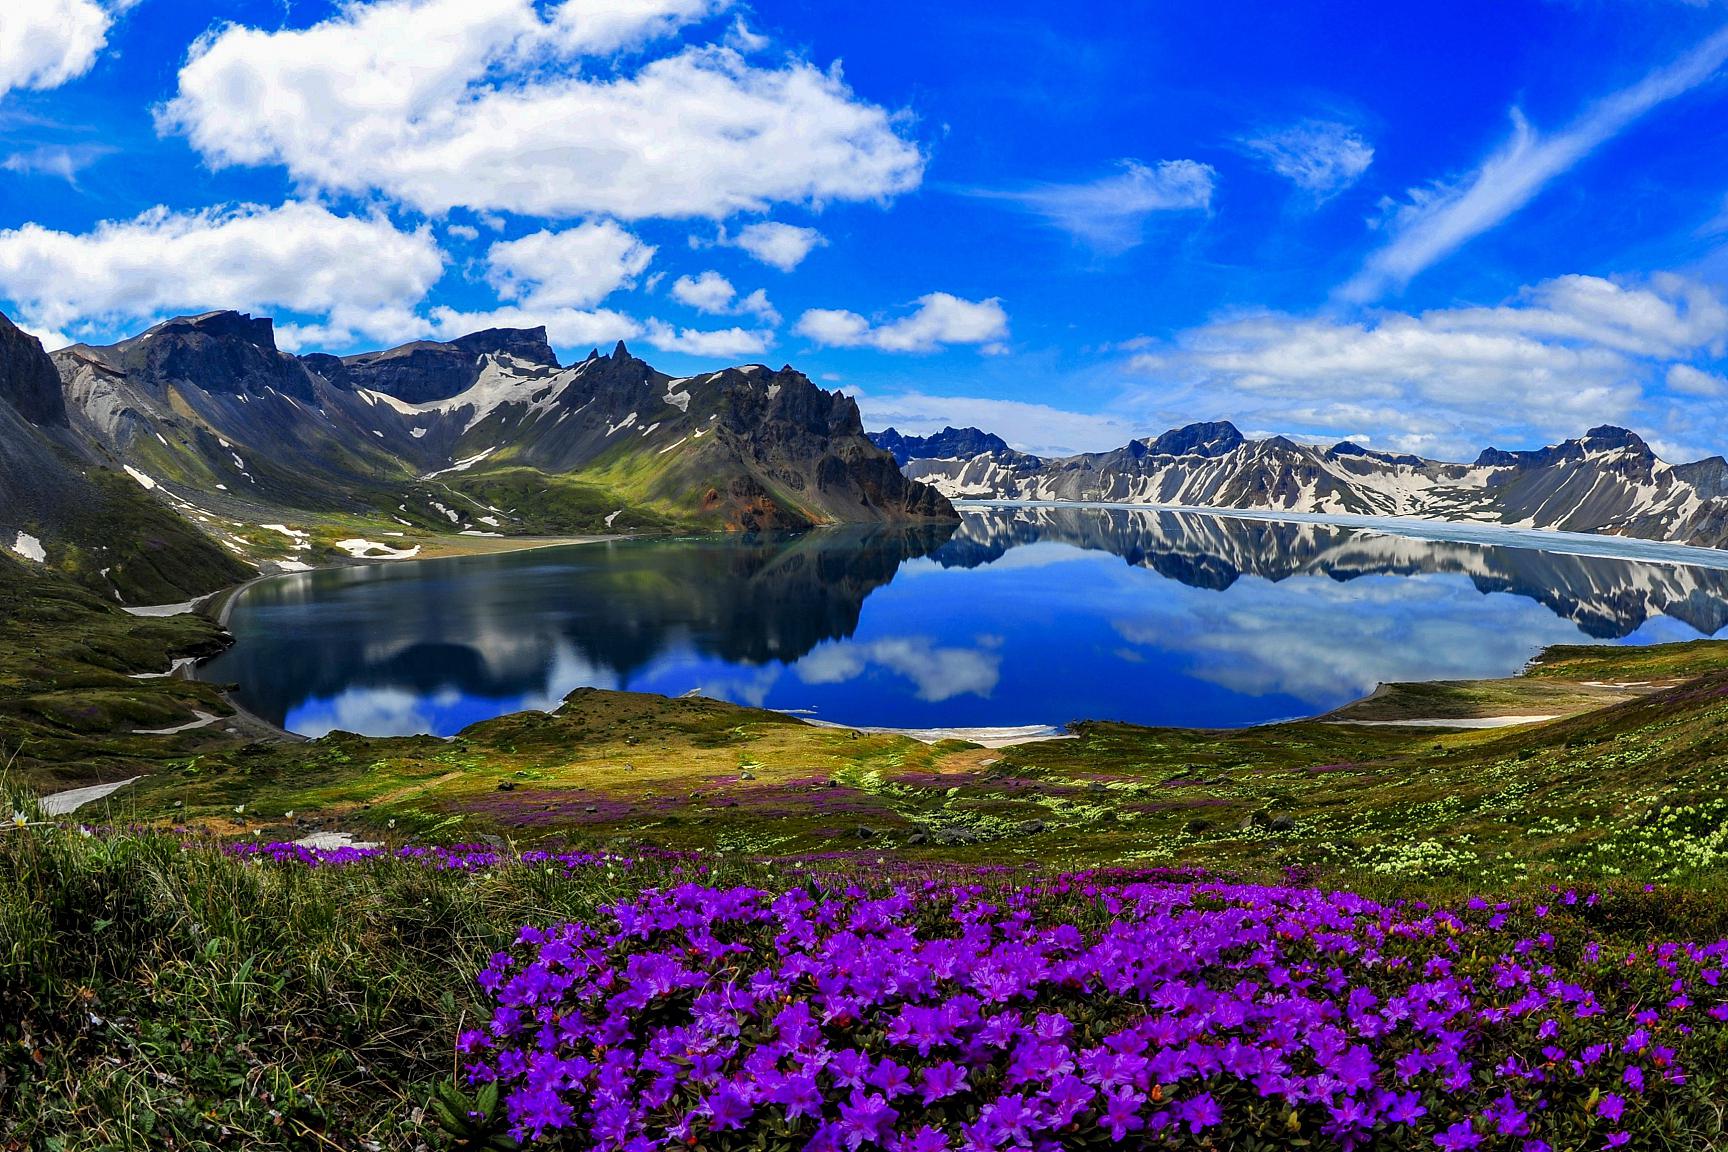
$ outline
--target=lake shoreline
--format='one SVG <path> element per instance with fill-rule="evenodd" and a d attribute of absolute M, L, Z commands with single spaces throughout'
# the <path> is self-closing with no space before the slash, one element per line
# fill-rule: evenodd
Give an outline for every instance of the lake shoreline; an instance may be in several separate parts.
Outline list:
<path fill-rule="evenodd" d="M 1250 510 L 1112 503 L 998 501 L 960 501 L 962 511 L 1029 508 L 1094 509 L 1148 513 L 1171 511 L 1224 520 L 1321 524 L 1416 539 L 1491 546 L 1498 543 L 1531 550 L 1636 563 L 1672 564 L 1700 568 L 1728 568 L 1728 552 L 1647 541 L 1586 537 L 1582 546 L 1574 533 L 1515 529 L 1505 526 Z M 441 538 L 436 551 L 398 559 L 339 559 L 318 566 L 317 571 L 366 566 L 392 566 L 475 555 L 496 555 L 633 539 L 642 533 L 553 538 Z M 902 727 L 810 720 L 795 708 L 786 708 L 784 714 L 825 727 L 903 736 L 915 740 L 972 739 L 973 734 L 982 735 L 985 746 L 997 747 L 1061 737 L 1081 716 L 1059 725 L 1012 726 L 1012 718 L 986 729 L 942 725 Z M 287 572 L 259 576 L 201 599 L 193 608 L 228 630 L 236 602 L 256 584 L 300 573 Z M 254 736 L 300 742 L 309 739 L 264 719 L 241 704 L 234 690 L 223 690 L 224 701 L 236 712 L 232 722 Z M 1372 699 L 1371 694 L 1338 706 L 1252 725 L 1359 721 L 1332 719 Z M 1489 717 L 1414 714 L 1410 726 L 1476 727 Z M 1502 712 L 1497 718 L 1502 724 L 1542 722 L 1554 714 L 1532 709 Z M 1523 674 L 1519 671 L 1503 678 L 1511 682 Z"/>
<path fill-rule="evenodd" d="M 458 547 L 444 547 L 402 558 L 361 558 L 332 560 L 297 570 L 261 574 L 189 601 L 186 610 L 206 616 L 223 629 L 231 648 L 234 638 L 228 627 L 234 605 L 244 593 L 262 584 L 314 572 L 369 567 L 397 567 L 422 562 L 474 556 L 501 555 L 628 540 L 642 537 L 642 532 L 562 537 L 461 537 Z M 237 699 L 235 689 L 221 688 L 222 699 L 234 712 L 222 720 L 239 729 L 240 735 L 296 743 L 310 742 L 310 738 L 293 732 L 254 713 Z M 183 667 L 186 679 L 198 679 L 198 668 L 215 657 L 207 655 Z M 128 611 L 141 616 L 151 616 L 149 608 Z M 453 543 L 449 538 L 439 538 L 442 544 Z M 182 605 L 155 606 L 177 608 Z"/>

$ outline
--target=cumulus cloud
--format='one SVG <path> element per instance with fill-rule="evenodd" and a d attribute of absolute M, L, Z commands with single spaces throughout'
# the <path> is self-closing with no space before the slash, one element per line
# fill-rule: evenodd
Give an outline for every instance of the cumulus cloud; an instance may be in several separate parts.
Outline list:
<path fill-rule="evenodd" d="M 9 0 L 0 18 L 0 96 L 16 89 L 52 89 L 88 73 L 105 44 L 114 18 L 110 8 L 90 0 Z"/>
<path fill-rule="evenodd" d="M 543 230 L 517 239 L 493 244 L 487 252 L 487 279 L 503 301 L 520 301 L 524 308 L 550 310 L 591 307 L 615 291 L 632 286 L 651 261 L 656 250 L 613 222 L 601 220 L 561 231 Z"/>
<path fill-rule="evenodd" d="M 915 312 L 887 323 L 875 324 L 859 313 L 843 310 L 817 309 L 806 311 L 795 326 L 797 333 L 819 344 L 832 347 L 863 347 L 892 352 L 927 352 L 954 344 L 981 345 L 987 351 L 999 351 L 1008 334 L 1008 317 L 998 298 L 969 301 L 944 292 L 934 292 L 919 298 Z"/>
<path fill-rule="evenodd" d="M 182 134 L 216 166 L 282 164 L 302 185 L 354 193 L 381 192 L 431 214 L 461 206 L 547 217 L 724 217 L 777 204 L 882 199 L 918 186 L 924 158 L 890 113 L 855 96 L 838 70 L 795 60 L 760 68 L 737 49 L 716 45 L 679 47 L 670 54 L 585 73 L 581 62 L 689 26 L 721 6 L 692 0 L 634 0 L 625 5 L 572 0 L 543 15 L 532 0 L 374 0 L 349 4 L 312 28 L 272 31 L 238 25 L 221 26 L 196 44 L 179 76 L 178 93 L 158 114 L 161 128 Z"/>
<path fill-rule="evenodd" d="M 772 333 L 748 330 L 740 327 L 708 331 L 689 328 L 678 328 L 657 319 L 650 319 L 646 326 L 646 340 L 658 350 L 707 357 L 734 358 L 758 355 L 766 351 L 772 341 Z"/>
<path fill-rule="evenodd" d="M 1716 75 L 1728 56 L 1728 28 L 1715 33 L 1676 62 L 1597 102 L 1564 130 L 1544 138 L 1514 109 L 1513 130 L 1509 140 L 1474 172 L 1458 182 L 1411 189 L 1407 203 L 1394 207 L 1387 226 L 1391 237 L 1340 292 L 1345 298 L 1366 302 L 1398 288 L 1481 233 L 1495 227 L 1535 197 L 1547 185 L 1654 108 L 1689 91 Z"/>
<path fill-rule="evenodd" d="M 220 308 L 279 309 L 326 318 L 334 328 L 385 336 L 418 326 L 412 313 L 444 272 L 444 257 L 428 227 L 404 232 L 382 216 L 342 216 L 317 205 L 291 201 L 275 208 L 247 205 L 178 213 L 159 206 L 131 220 L 104 222 L 85 234 L 54 231 L 36 224 L 0 231 L 0 293 L 33 325 L 53 328 L 154 319 L 166 314 Z"/>
<path fill-rule="evenodd" d="M 815 247 L 824 246 L 829 242 L 817 229 L 769 221 L 746 225 L 734 235 L 728 235 L 723 229 L 720 237 L 721 244 L 741 249 L 757 260 L 786 272 L 793 271 Z"/>
<path fill-rule="evenodd" d="M 1124 160 L 1119 173 L 1084 183 L 1048 183 L 1017 190 L 974 190 L 971 194 L 1015 205 L 1104 253 L 1121 253 L 1143 242 L 1146 222 L 1154 214 L 1208 209 L 1217 173 L 1208 165 L 1185 159 L 1163 161 L 1154 166 L 1135 160 Z"/>
<path fill-rule="evenodd" d="M 731 282 L 717 271 L 708 270 L 697 276 L 681 276 L 673 283 L 671 294 L 678 301 L 703 313 L 721 315 L 752 315 L 771 327 L 779 323 L 780 317 L 769 301 L 764 290 L 758 289 L 740 298 Z"/>
<path fill-rule="evenodd" d="M 1353 127 L 1332 121 L 1308 120 L 1243 140 L 1242 146 L 1262 160 L 1277 173 L 1320 200 L 1328 199 L 1354 184 L 1366 171 L 1372 162 L 1374 150 Z"/>
<path fill-rule="evenodd" d="M 1467 453 L 1492 440 L 1552 440 L 1606 421 L 1622 421 L 1643 410 L 1649 388 L 1663 380 L 1663 360 L 1721 353 L 1728 338 L 1728 311 L 1712 289 L 1681 277 L 1661 274 L 1639 285 L 1573 275 L 1542 283 L 1501 306 L 1441 309 L 1420 313 L 1380 312 L 1360 320 L 1261 312 L 1229 317 L 1178 335 L 1170 345 L 1138 353 L 1129 366 L 1156 382 L 1137 396 L 1137 408 L 1173 419 L 1225 415 L 1254 427 L 1325 437 L 1374 433 L 1396 448 L 1431 453 Z"/>

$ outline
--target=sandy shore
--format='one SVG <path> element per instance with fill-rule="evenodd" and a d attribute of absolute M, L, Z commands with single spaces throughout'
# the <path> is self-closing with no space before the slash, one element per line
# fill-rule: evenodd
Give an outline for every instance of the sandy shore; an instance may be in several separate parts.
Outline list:
<path fill-rule="evenodd" d="M 1558 719 L 1559 715 L 1534 714 L 1460 718 L 1423 718 L 1388 720 L 1365 720 L 1343 719 L 1327 721 L 1326 723 L 1361 726 L 1435 728 L 1470 730 L 1485 730 L 1539 723 Z"/>

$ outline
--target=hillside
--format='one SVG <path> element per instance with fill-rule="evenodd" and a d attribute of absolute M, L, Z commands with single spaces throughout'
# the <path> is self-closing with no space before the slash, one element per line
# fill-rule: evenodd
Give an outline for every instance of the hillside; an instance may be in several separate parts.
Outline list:
<path fill-rule="evenodd" d="M 1600 533 L 1712 546 L 1728 542 L 1728 463 L 1718 456 L 1676 466 L 1660 459 L 1636 433 L 1610 426 L 1595 427 L 1580 438 L 1536 451 L 1512 452 L 1488 448 L 1469 464 L 1378 452 L 1347 441 L 1323 448 L 1281 437 L 1252 441 L 1227 421 L 1189 425 L 1106 452 L 1047 459 L 1009 449 L 983 452 L 966 458 L 913 458 L 903 465 L 908 476 L 930 484 L 951 499 L 1095 502 L 1413 517 Z"/>
<path fill-rule="evenodd" d="M 174 602 L 230 584 L 248 574 L 246 566 L 114 469 L 114 460 L 74 430 L 54 365 L 36 340 L 0 316 L 0 551 L 18 560 L 72 575 L 122 603 Z"/>

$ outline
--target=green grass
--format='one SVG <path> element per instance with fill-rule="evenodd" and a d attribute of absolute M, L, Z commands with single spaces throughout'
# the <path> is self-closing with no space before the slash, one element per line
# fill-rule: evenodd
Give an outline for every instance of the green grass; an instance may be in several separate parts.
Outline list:
<path fill-rule="evenodd" d="M 416 864 L 386 861 L 362 868 L 312 870 L 249 865 L 165 829 L 86 837 L 58 828 L 0 832 L 0 1148 L 93 1149 L 378 1147 L 409 1149 L 436 1135 L 424 1119 L 438 1085 L 453 1082 L 453 1036 L 477 1011 L 471 976 L 526 923 L 582 917 L 648 875 L 593 871 L 569 878 L 517 864 L 470 876 L 434 873 Z"/>

